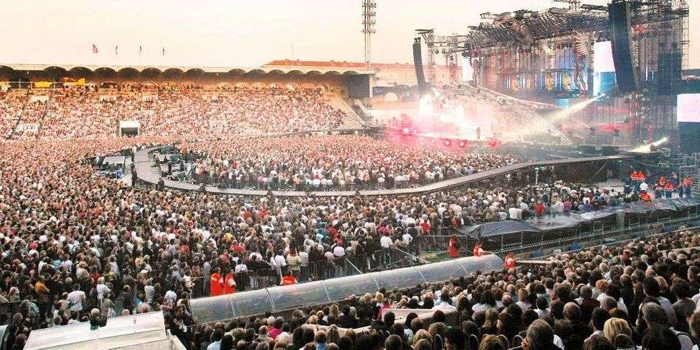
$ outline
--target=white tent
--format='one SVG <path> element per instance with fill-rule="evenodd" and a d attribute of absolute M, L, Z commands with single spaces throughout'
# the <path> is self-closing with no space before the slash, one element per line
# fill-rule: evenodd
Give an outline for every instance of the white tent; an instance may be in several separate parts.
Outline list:
<path fill-rule="evenodd" d="M 130 135 L 134 136 L 138 136 L 140 133 L 140 122 L 138 121 L 131 120 L 127 120 L 125 121 L 120 121 L 119 124 L 119 136 Z"/>
<path fill-rule="evenodd" d="M 114 349 L 135 350 L 151 349 L 158 350 L 184 350 L 185 348 L 176 337 L 172 336 L 166 331 L 162 312 L 152 312 L 143 314 L 116 317 L 108 319 L 106 326 L 94 330 L 90 330 L 90 322 L 84 322 L 75 324 L 35 330 L 31 332 L 24 349 L 29 350 L 46 350 L 50 349 L 73 350 L 110 350 Z"/>

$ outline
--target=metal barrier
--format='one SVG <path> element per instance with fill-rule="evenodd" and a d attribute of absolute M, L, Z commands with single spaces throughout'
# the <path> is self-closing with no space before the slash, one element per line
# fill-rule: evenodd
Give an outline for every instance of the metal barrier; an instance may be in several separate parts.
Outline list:
<path fill-rule="evenodd" d="M 300 265 L 297 270 L 290 271 L 288 266 L 283 269 L 278 270 L 273 267 L 245 271 L 234 275 L 237 291 L 247 291 L 267 288 L 281 285 L 283 272 L 294 272 L 299 283 L 323 280 L 358 275 L 374 271 L 382 271 L 397 268 L 412 266 L 422 262 L 417 256 L 395 247 L 379 250 L 369 254 L 357 255 L 349 255 L 331 260 L 324 258 L 317 260 L 311 260 L 307 265 Z M 204 279 L 199 293 L 195 293 L 194 297 L 210 296 L 209 281 Z"/>
<path fill-rule="evenodd" d="M 559 230 L 545 231 L 536 242 L 528 242 L 521 241 L 516 244 L 505 244 L 492 251 L 498 254 L 503 254 L 507 253 L 522 254 L 557 248 L 567 249 L 571 247 L 596 244 L 617 239 L 624 239 L 628 237 L 639 237 L 648 232 L 652 234 L 661 227 L 678 226 L 696 220 L 700 220 L 700 213 L 694 210 L 688 212 L 686 216 L 678 217 L 652 217 L 644 216 L 626 220 L 623 228 L 619 228 L 617 224 L 601 222 L 595 222 L 589 225 L 590 229 L 584 231 L 585 228 L 563 229 Z M 447 252 L 450 239 L 457 237 L 460 256 L 472 256 L 471 249 L 478 240 L 464 235 L 424 235 L 415 238 L 415 243 L 421 253 L 430 252 Z M 551 239 L 543 239 L 548 236 L 559 236 Z"/>

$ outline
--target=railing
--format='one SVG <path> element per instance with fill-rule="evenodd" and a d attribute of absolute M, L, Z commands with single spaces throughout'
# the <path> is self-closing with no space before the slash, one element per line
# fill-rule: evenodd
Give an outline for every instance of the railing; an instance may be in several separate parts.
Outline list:
<path fill-rule="evenodd" d="M 695 212 L 683 217 L 673 218 L 662 218 L 654 220 L 647 219 L 645 223 L 638 221 L 628 221 L 623 229 L 614 224 L 598 223 L 592 225 L 591 230 L 583 232 L 578 230 L 564 229 L 558 233 L 563 236 L 556 239 L 546 240 L 528 244 L 507 245 L 493 251 L 498 254 L 512 253 L 522 255 L 544 255 L 543 250 L 550 249 L 575 250 L 587 246 L 628 239 L 644 237 L 650 234 L 654 234 L 663 228 L 673 228 L 695 220 L 700 220 L 700 213 Z M 447 252 L 450 239 L 456 238 L 459 246 L 459 256 L 472 256 L 471 249 L 478 240 L 462 235 L 425 235 L 416 237 L 415 241 L 421 252 Z M 565 237 L 566 231 L 575 232 Z"/>
<path fill-rule="evenodd" d="M 416 265 L 423 262 L 415 255 L 396 247 L 391 248 L 378 250 L 372 253 L 357 255 L 349 255 L 331 260 L 324 258 L 319 260 L 311 261 L 306 265 L 300 265 L 297 270 L 292 271 L 289 266 L 279 269 L 273 267 L 251 270 L 235 274 L 236 291 L 256 290 L 281 285 L 283 274 L 293 273 L 299 283 L 343 277 L 363 274 L 368 272 L 385 270 Z M 192 298 L 210 296 L 209 280 L 203 279 L 200 288 L 196 288 Z"/>

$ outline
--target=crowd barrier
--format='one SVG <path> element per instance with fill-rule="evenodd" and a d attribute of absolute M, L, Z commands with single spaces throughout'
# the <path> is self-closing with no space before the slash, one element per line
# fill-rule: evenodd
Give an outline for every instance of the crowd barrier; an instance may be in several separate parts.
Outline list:
<path fill-rule="evenodd" d="M 362 295 L 366 293 L 373 293 L 381 289 L 390 290 L 410 288 L 422 283 L 440 282 L 477 272 L 487 272 L 497 271 L 503 268 L 503 260 L 497 255 L 461 258 L 443 262 L 369 273 L 298 284 L 274 287 L 219 296 L 190 300 L 192 315 L 197 322 L 205 323 L 230 320 L 273 312 L 278 313 L 303 308 L 329 304 L 342 301 L 353 295 Z"/>

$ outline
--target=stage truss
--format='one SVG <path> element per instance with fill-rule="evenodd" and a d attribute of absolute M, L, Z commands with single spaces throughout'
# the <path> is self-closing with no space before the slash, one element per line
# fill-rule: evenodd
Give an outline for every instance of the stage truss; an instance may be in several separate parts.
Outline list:
<path fill-rule="evenodd" d="M 607 6 L 582 4 L 579 0 L 557 0 L 567 4 L 568 8 L 553 8 L 543 11 L 520 10 L 498 14 L 482 13 L 480 25 L 469 26 L 465 34 L 441 36 L 431 29 L 416 31 L 428 46 L 429 62 L 434 62 L 433 55 L 443 55 L 448 64 L 456 65 L 462 55 L 473 68 L 472 84 L 520 97 L 549 102 L 569 99 L 570 103 L 594 97 L 594 43 L 610 40 L 610 25 Z M 642 143 L 668 136 L 673 142 L 677 140 L 676 97 L 680 88 L 681 71 L 687 64 L 689 39 L 688 20 L 689 10 L 686 0 L 627 0 L 631 9 L 631 45 L 633 60 L 632 64 L 639 76 L 640 90 L 627 95 L 612 94 L 573 116 L 587 126 L 571 131 L 573 137 L 578 137 L 585 143 L 629 145 Z M 454 84 L 460 83 L 455 77 Z"/>

